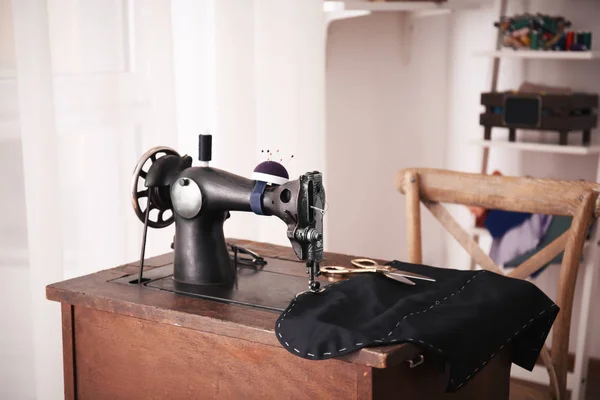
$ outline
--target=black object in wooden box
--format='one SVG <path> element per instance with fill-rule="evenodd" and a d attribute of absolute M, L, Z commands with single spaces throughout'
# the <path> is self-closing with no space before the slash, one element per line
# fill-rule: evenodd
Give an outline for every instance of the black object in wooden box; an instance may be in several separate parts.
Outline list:
<path fill-rule="evenodd" d="M 492 127 L 501 127 L 509 129 L 509 141 L 516 141 L 516 129 L 529 129 L 559 132 L 560 136 L 559 143 L 566 146 L 569 132 L 582 131 L 583 135 L 582 141 L 584 145 L 589 145 L 591 137 L 591 130 L 597 126 L 597 116 L 594 112 L 598 105 L 598 95 L 582 93 L 548 94 L 517 92 L 492 92 L 481 94 L 481 103 L 487 109 L 480 116 L 480 124 L 485 127 L 484 136 L 485 140 L 490 140 Z"/>

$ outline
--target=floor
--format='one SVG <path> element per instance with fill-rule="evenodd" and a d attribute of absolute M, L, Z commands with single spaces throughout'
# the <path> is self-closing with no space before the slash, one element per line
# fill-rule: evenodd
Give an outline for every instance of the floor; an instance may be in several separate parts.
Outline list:
<path fill-rule="evenodd" d="M 546 387 L 528 382 L 515 379 L 511 379 L 510 394 L 510 400 L 530 400 L 547 399 L 549 398 L 548 394 Z"/>
<path fill-rule="evenodd" d="M 511 379 L 510 396 L 510 400 L 530 400 L 547 399 L 549 398 L 547 388 L 541 385 L 515 379 Z M 600 360 L 591 359 L 590 362 L 588 372 L 588 381 L 586 393 L 586 400 L 595 400 L 600 399 Z"/>

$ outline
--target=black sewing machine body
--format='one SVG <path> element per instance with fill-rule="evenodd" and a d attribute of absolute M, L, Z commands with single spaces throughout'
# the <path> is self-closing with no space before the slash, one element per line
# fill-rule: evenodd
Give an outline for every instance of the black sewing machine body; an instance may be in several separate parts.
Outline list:
<path fill-rule="evenodd" d="M 228 285 L 235 280 L 236 267 L 231 263 L 223 231 L 223 226 L 231 211 L 242 211 L 251 212 L 250 198 L 254 185 L 254 181 L 225 171 L 209 167 L 192 167 L 183 170 L 171 185 L 170 193 L 174 211 L 176 231 L 174 248 L 175 252 L 175 270 L 174 279 L 179 282 L 191 284 L 213 284 Z M 288 237 L 296 254 L 300 260 L 312 261 L 308 257 L 317 250 L 322 253 L 323 244 L 322 237 L 313 244 L 296 236 L 310 228 L 322 232 L 322 216 L 310 206 L 322 208 L 324 199 L 320 173 L 308 173 L 296 180 L 280 185 L 266 187 L 263 199 L 263 207 L 267 215 L 274 215 L 286 223 Z M 311 251 L 308 246 L 317 248 Z"/>

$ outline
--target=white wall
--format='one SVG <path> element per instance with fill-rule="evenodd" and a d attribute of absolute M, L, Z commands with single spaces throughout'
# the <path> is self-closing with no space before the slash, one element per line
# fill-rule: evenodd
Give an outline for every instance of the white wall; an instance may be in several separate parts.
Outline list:
<path fill-rule="evenodd" d="M 406 259 L 406 243 L 404 201 L 394 186 L 394 175 L 399 169 L 409 167 L 445 167 L 447 136 L 446 122 L 447 110 L 446 104 L 449 18 L 445 16 L 409 19 L 403 13 L 375 13 L 370 16 L 333 22 L 329 30 L 327 50 L 327 197 L 328 203 L 327 248 L 332 251 L 391 259 Z M 423 212 L 423 235 L 425 239 L 424 262 L 435 265 L 443 265 L 444 251 L 442 231 L 426 212 Z"/>
<path fill-rule="evenodd" d="M 479 114 L 481 113 L 480 98 L 481 93 L 490 90 L 491 81 L 492 59 L 474 56 L 474 52 L 494 49 L 496 41 L 496 33 L 493 23 L 498 19 L 493 8 L 452 13 L 449 32 L 448 87 L 446 98 L 448 108 L 446 162 L 445 169 L 473 172 L 481 172 L 481 162 L 482 150 L 470 144 L 471 140 L 483 138 L 483 131 L 479 124 Z M 503 63 L 499 77 L 498 90 L 512 89 L 519 86 L 524 77 L 522 62 L 509 60 Z M 501 171 L 507 175 L 520 175 L 518 160 L 520 156 L 513 152 L 504 152 L 502 158 L 498 160 L 498 152 L 491 152 L 489 172 L 502 165 Z M 470 263 L 468 255 L 454 240 L 446 240 L 448 259 L 458 268 L 467 267 Z M 472 216 L 465 207 L 448 206 L 456 217 L 464 226 L 469 226 L 473 223 Z M 522 3 L 511 2 L 508 13 L 522 12 Z M 506 139 L 507 133 L 499 129 L 494 132 L 496 138 Z"/>

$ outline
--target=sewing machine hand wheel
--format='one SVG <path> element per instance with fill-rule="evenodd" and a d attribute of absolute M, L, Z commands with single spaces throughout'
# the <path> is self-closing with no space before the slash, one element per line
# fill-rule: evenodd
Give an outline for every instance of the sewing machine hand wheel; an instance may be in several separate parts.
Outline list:
<path fill-rule="evenodd" d="M 158 209 L 159 211 L 154 221 L 150 213 L 148 220 L 148 226 L 155 228 L 163 228 L 168 226 L 174 222 L 174 216 L 170 205 L 165 205 L 160 200 L 165 197 L 168 198 L 169 194 L 164 192 L 165 188 L 159 187 L 146 187 L 145 182 L 147 174 L 151 166 L 160 158 L 167 155 L 179 155 L 176 151 L 168 147 L 161 146 L 152 148 L 142 155 L 135 168 L 132 178 L 131 188 L 132 200 L 132 204 L 137 217 L 144 223 L 148 204 L 150 204 L 150 209 Z M 146 197 L 146 207 L 142 208 L 139 200 Z M 165 219 L 165 213 L 171 209 L 171 215 Z M 150 160 L 150 164 L 146 170 L 144 167 Z"/>

